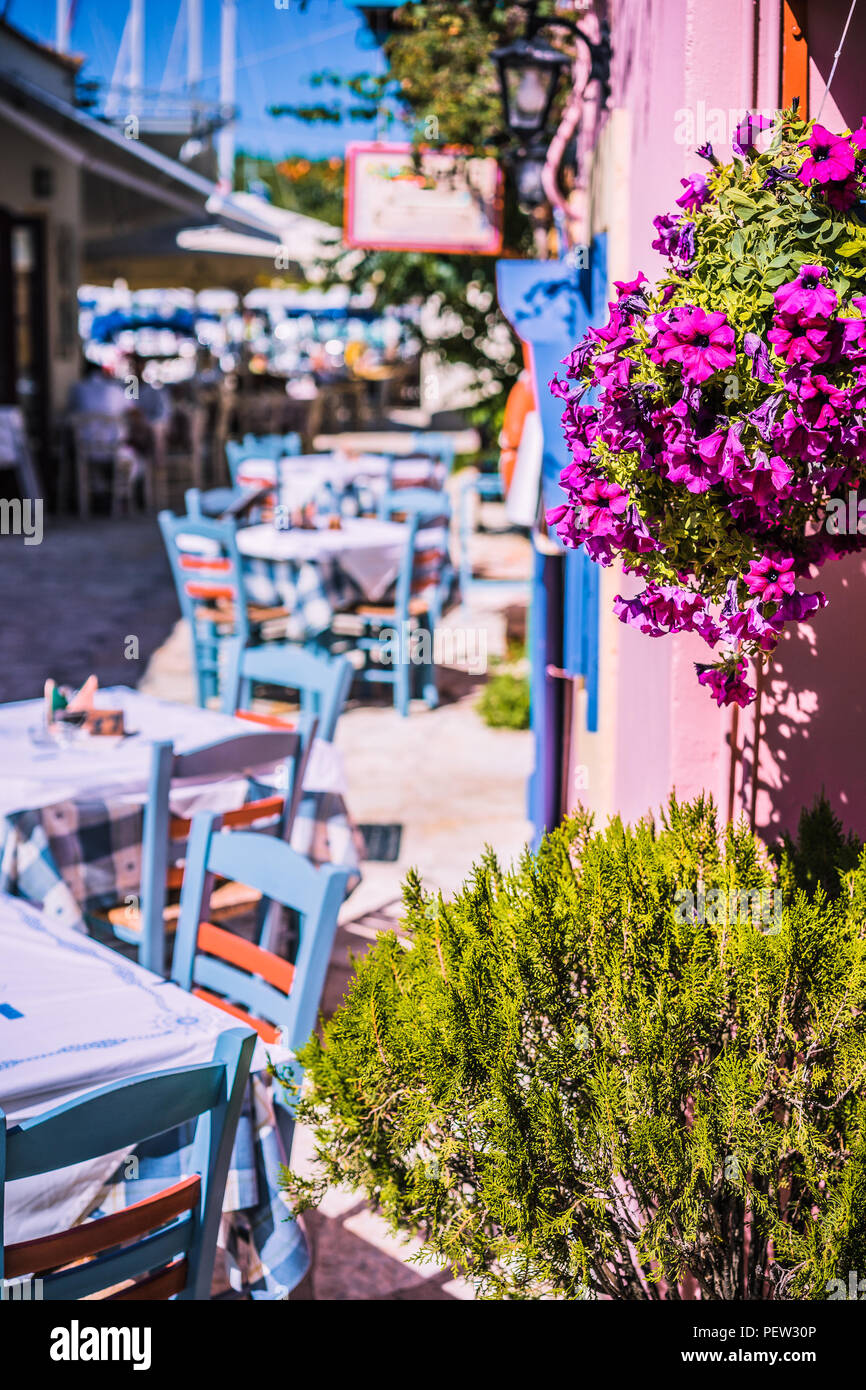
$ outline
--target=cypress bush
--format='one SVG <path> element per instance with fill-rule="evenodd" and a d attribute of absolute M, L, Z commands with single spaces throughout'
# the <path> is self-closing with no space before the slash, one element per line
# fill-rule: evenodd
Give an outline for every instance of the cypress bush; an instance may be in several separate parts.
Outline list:
<path fill-rule="evenodd" d="M 296 1209 L 315 1202 L 327 1183 L 347 1184 L 367 1195 L 396 1228 L 422 1237 L 427 1253 L 470 1277 L 483 1297 L 518 1298 L 712 1299 L 826 1298 L 830 1281 L 866 1267 L 866 857 L 821 802 L 772 858 L 745 825 L 720 829 L 711 799 L 702 797 L 629 827 L 616 820 L 600 832 L 582 810 L 508 870 L 488 850 L 453 901 L 430 895 L 413 872 L 406 881 L 404 935 L 384 934 L 359 963 L 343 1005 L 301 1056 L 308 1075 L 300 1116 L 316 1130 L 319 1176 L 311 1181 L 288 1172 L 284 1182 Z"/>

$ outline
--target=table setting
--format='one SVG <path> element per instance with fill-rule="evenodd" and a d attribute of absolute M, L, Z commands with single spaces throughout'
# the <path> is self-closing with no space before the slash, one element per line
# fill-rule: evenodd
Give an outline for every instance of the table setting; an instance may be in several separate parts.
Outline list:
<path fill-rule="evenodd" d="M 0 705 L 0 763 L 5 771 L 0 786 L 0 892 L 13 893 L 41 906 L 52 922 L 84 930 L 84 914 L 140 891 L 143 805 L 154 741 L 171 740 L 176 752 L 184 752 L 216 740 L 251 731 L 250 723 L 216 711 L 159 700 L 124 686 L 100 690 L 95 697 L 95 708 L 120 712 L 124 733 L 105 738 L 66 728 L 59 740 L 47 731 L 44 699 Z M 345 802 L 345 777 L 338 749 L 316 738 L 306 768 L 303 794 L 292 834 L 292 845 L 316 863 L 327 861 L 349 866 L 357 883 L 360 857 Z M 171 808 L 174 815 L 189 816 L 200 810 L 227 811 L 243 800 L 244 787 L 234 778 L 172 787 Z"/>
<path fill-rule="evenodd" d="M 0 893 L 0 1108 L 11 1126 L 98 1087 L 148 1072 L 209 1061 L 218 1035 L 235 1025 L 231 1016 L 127 959 L 21 899 Z M 289 1217 L 279 1190 L 280 1167 L 287 1160 L 275 1114 L 269 1062 L 278 1067 L 290 1059 L 280 1042 L 266 1046 L 257 1040 L 247 1098 L 235 1141 L 224 1202 L 213 1292 L 243 1291 L 270 1298 L 284 1296 L 308 1258 L 302 1228 Z M 91 1217 L 117 1211 L 158 1191 L 184 1172 L 184 1141 L 173 1134 L 167 1141 L 109 1155 L 6 1185 L 5 1240 L 10 1243 L 47 1235 Z"/>
<path fill-rule="evenodd" d="M 281 604 L 288 612 L 288 636 L 294 640 L 305 640 L 328 629 L 335 613 L 349 609 L 359 602 L 379 603 L 385 600 L 397 579 L 409 539 L 409 528 L 405 523 L 358 517 L 340 519 L 339 526 L 296 527 L 286 530 L 266 522 L 237 530 L 237 547 L 243 559 L 248 596 L 255 604 Z"/>

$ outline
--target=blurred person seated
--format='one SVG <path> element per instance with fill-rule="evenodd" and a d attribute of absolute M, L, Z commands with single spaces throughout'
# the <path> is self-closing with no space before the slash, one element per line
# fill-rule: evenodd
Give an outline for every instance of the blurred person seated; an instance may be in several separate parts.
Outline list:
<path fill-rule="evenodd" d="M 136 412 L 151 426 L 167 422 L 171 415 L 172 405 L 170 388 L 163 386 L 155 386 L 146 379 L 145 374 L 148 361 L 137 355 L 131 355 L 128 360 L 127 379 L 134 378 L 137 386 L 137 398 L 133 393 L 128 400 L 128 405 L 131 411 Z"/>
<path fill-rule="evenodd" d="M 90 414 L 110 416 L 119 416 L 125 414 L 129 405 L 123 384 L 98 363 L 84 357 L 81 379 L 71 386 L 68 399 L 68 411 L 73 414 Z"/>

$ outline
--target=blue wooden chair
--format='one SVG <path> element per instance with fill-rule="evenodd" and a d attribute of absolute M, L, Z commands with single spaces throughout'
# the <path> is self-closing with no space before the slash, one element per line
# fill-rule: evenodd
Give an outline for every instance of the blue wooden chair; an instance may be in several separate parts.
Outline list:
<path fill-rule="evenodd" d="M 106 1085 L 7 1129 L 5 1116 L 0 1109 L 0 1279 L 39 1278 L 42 1298 L 53 1301 L 79 1300 L 110 1289 L 107 1298 L 113 1301 L 169 1299 L 205 1301 L 210 1295 L 217 1237 L 232 1148 L 255 1043 L 255 1033 L 236 1027 L 218 1036 L 212 1062 L 142 1075 Z M 190 1121 L 196 1121 L 191 1175 L 165 1190 L 120 1211 L 41 1238 L 4 1246 L 3 1215 L 6 1182 L 35 1176 L 133 1147 Z"/>
<path fill-rule="evenodd" d="M 219 817 L 203 812 L 194 818 L 189 844 L 178 929 L 175 941 L 171 978 L 183 988 L 222 1008 L 255 1030 L 268 1043 L 280 1042 L 294 1053 L 304 1045 L 314 1030 L 341 906 L 346 892 L 349 870 L 331 865 L 316 867 L 284 842 L 249 831 L 221 831 Z M 298 936 L 293 963 L 212 924 L 208 919 L 211 890 L 215 875 L 243 880 L 265 897 L 288 908 L 297 918 Z M 296 1062 L 290 1065 L 291 1078 L 299 1086 L 302 1074 Z"/>
<path fill-rule="evenodd" d="M 453 437 L 448 433 L 432 431 L 418 431 L 413 434 L 411 444 L 412 450 L 422 454 L 430 455 L 439 459 L 444 463 L 448 472 L 452 470 L 456 454 L 456 450 Z"/>
<path fill-rule="evenodd" d="M 282 457 L 294 457 L 301 453 L 302 443 L 300 434 L 293 432 L 257 436 L 248 431 L 243 438 L 243 445 L 248 451 L 248 457 L 257 455 L 261 457 L 268 457 L 277 460 Z"/>
<path fill-rule="evenodd" d="M 165 940 L 175 928 L 180 909 L 168 899 L 181 888 L 184 872 L 182 857 L 191 827 L 190 821 L 171 815 L 169 801 L 172 783 L 182 780 L 192 782 L 223 777 L 247 777 L 257 770 L 278 765 L 277 786 L 252 783 L 261 794 L 224 814 L 223 823 L 235 827 L 268 824 L 277 837 L 288 840 L 302 791 L 303 778 L 316 725 L 312 717 L 302 717 L 296 730 L 245 732 L 177 755 L 170 742 L 154 743 L 144 814 L 141 883 L 138 906 L 126 902 L 108 908 L 102 913 L 88 913 L 89 923 L 98 930 L 106 924 L 117 939 L 137 949 L 140 964 L 161 975 L 165 970 Z M 263 919 L 267 907 L 233 884 L 223 885 L 216 905 L 227 916 L 254 909 Z"/>
<path fill-rule="evenodd" d="M 203 706 L 219 693 L 221 647 L 227 638 L 236 637 L 245 643 L 261 639 L 263 625 L 288 616 L 284 607 L 251 604 L 248 600 L 241 557 L 237 548 L 235 523 L 229 520 L 214 520 L 192 515 L 180 517 L 163 510 L 158 518 L 169 559 L 182 614 L 190 628 L 199 704 Z"/>
<path fill-rule="evenodd" d="M 328 657 L 314 654 L 295 644 L 272 642 L 260 647 L 245 647 L 235 643 L 226 669 L 223 698 L 224 712 L 277 728 L 286 727 L 286 721 L 278 717 L 258 714 L 249 710 L 253 682 L 298 692 L 301 713 L 318 720 L 317 736 L 329 742 L 333 740 L 337 722 L 349 692 L 353 675 L 352 663 L 347 656 Z"/>
<path fill-rule="evenodd" d="M 241 442 L 232 440 L 226 441 L 226 457 L 232 484 L 236 484 L 238 469 L 242 463 L 251 458 L 266 459 L 276 462 L 282 457 L 297 456 L 301 451 L 301 437 L 294 432 L 283 435 L 273 435 L 257 436 L 248 432 Z"/>
<path fill-rule="evenodd" d="M 428 489 L 439 491 L 443 489 L 448 475 L 448 465 L 441 459 L 430 454 L 414 453 L 409 455 L 392 457 L 389 461 L 386 471 L 386 493 L 401 489 Z"/>
<path fill-rule="evenodd" d="M 449 534 L 451 507 L 447 493 L 421 487 L 386 493 L 380 504 L 380 517 L 407 522 L 407 545 L 396 586 L 394 604 L 359 605 L 352 611 L 364 624 L 361 635 L 354 640 L 354 646 L 365 654 L 365 664 L 357 676 L 366 682 L 385 682 L 394 685 L 395 703 L 401 714 L 407 717 L 413 688 L 417 684 L 429 708 L 438 704 L 434 643 L 434 636 L 450 586 Z"/>
<path fill-rule="evenodd" d="M 243 497 L 243 488 L 188 488 L 182 496 L 186 506 L 186 514 L 191 517 L 219 517 Z"/>

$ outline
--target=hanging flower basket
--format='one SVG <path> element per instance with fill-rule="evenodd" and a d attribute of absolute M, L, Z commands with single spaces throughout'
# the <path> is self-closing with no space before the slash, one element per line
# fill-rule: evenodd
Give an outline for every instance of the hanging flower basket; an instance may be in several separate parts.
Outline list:
<path fill-rule="evenodd" d="M 711 170 L 684 180 L 678 214 L 655 217 L 656 247 L 669 259 L 670 271 L 652 288 L 641 272 L 632 282 L 619 282 L 606 327 L 591 330 L 565 361 L 567 381 L 554 378 L 550 389 L 565 400 L 563 427 L 572 460 L 560 475 L 567 500 L 547 514 L 566 546 L 583 546 L 594 561 L 608 566 L 616 559 L 645 582 L 637 597 L 615 599 L 617 617 L 650 636 L 696 631 L 715 653 L 696 673 L 719 704 L 747 705 L 754 697 L 747 661 L 759 668 L 772 653 L 786 624 L 801 622 L 826 603 L 825 594 L 804 588 L 824 563 L 866 545 L 847 497 L 866 473 L 866 226 L 862 204 L 866 127 L 839 137 L 786 111 L 777 121 L 767 150 L 759 154 L 754 141 L 768 122 L 751 116 L 738 128 L 732 164 L 720 165 L 708 144 L 700 151 Z"/>

